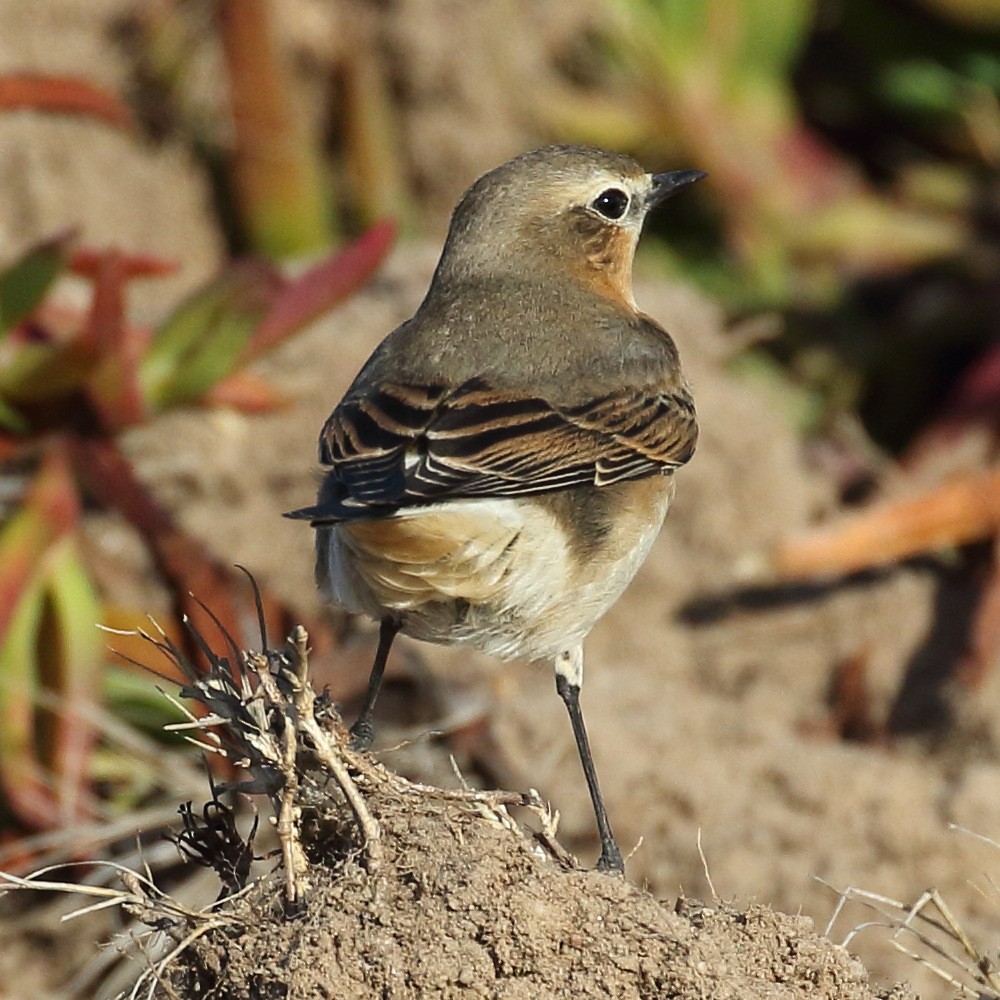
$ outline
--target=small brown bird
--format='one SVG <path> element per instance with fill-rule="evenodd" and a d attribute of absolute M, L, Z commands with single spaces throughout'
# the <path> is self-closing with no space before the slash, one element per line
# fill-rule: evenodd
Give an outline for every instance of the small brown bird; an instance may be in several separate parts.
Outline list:
<path fill-rule="evenodd" d="M 598 149 L 564 145 L 534 150 L 499 166 L 476 181 L 455 208 L 445 246 L 426 296 L 416 313 L 382 341 L 322 429 L 319 450 L 325 472 L 316 505 L 289 514 L 317 527 L 317 583 L 333 603 L 381 621 L 380 640 L 363 708 L 352 730 L 356 747 L 371 745 L 372 714 L 389 650 L 398 631 L 434 643 L 466 645 L 501 658 L 554 662 L 557 691 L 567 706 L 596 816 L 602 846 L 598 869 L 624 870 L 603 802 L 580 709 L 584 638 L 631 581 L 661 527 L 673 492 L 672 473 L 691 458 L 698 435 L 694 407 L 671 336 L 635 306 L 632 289 L 632 259 L 646 214 L 675 191 L 705 176 L 695 169 L 649 175 L 631 157 Z"/>

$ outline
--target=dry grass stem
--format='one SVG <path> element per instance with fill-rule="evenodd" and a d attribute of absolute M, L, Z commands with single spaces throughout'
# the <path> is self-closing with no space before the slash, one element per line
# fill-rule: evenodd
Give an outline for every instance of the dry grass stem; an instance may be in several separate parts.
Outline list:
<path fill-rule="evenodd" d="M 925 967 L 962 994 L 980 1000 L 1000 1000 L 1000 978 L 997 961 L 974 942 L 936 889 L 928 889 L 911 905 L 877 893 L 855 887 L 848 887 L 838 893 L 838 901 L 824 933 L 829 937 L 846 904 L 856 902 L 878 914 L 880 919 L 860 923 L 853 926 L 840 943 L 846 948 L 857 934 L 870 927 L 882 927 L 893 931 L 891 943 L 899 951 Z M 905 946 L 898 938 L 905 933 L 917 939 L 922 949 L 918 951 Z"/>
<path fill-rule="evenodd" d="M 995 468 L 948 482 L 917 498 L 886 502 L 847 519 L 843 523 L 783 542 L 772 556 L 772 569 L 778 578 L 784 580 L 801 579 L 855 572 L 925 552 L 964 544 L 994 535 L 1000 527 L 1000 469 Z"/>
<path fill-rule="evenodd" d="M 196 939 L 210 930 L 233 926 L 237 921 L 228 914 L 214 912 L 214 907 L 198 910 L 182 905 L 160 890 L 149 877 L 115 862 L 81 862 L 45 867 L 25 878 L 0 871 L 0 894 L 9 891 L 53 892 L 98 899 L 96 903 L 80 907 L 62 916 L 64 922 L 110 907 L 119 907 L 146 926 L 145 931 L 128 933 L 129 944 L 146 957 L 147 967 L 138 977 L 127 994 L 129 1000 L 135 1000 L 145 991 L 150 999 L 170 964 Z M 92 866 L 114 872 L 121 880 L 123 889 L 43 878 L 50 870 Z"/>

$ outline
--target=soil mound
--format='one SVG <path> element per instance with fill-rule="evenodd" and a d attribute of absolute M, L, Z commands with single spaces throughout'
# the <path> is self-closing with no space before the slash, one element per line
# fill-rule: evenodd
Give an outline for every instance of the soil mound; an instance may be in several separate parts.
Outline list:
<path fill-rule="evenodd" d="M 297 628 L 282 653 L 244 654 L 238 672 L 221 656 L 204 675 L 177 657 L 192 683 L 184 691 L 211 712 L 199 726 L 218 735 L 220 750 L 250 777 L 240 790 L 266 799 L 280 843 L 281 870 L 249 883 L 251 847 L 239 838 L 232 812 L 217 801 L 197 818 L 188 810 L 180 843 L 189 855 L 217 869 L 231 898 L 179 923 L 174 914 L 173 938 L 190 944 L 177 961 L 162 964 L 175 994 L 234 1000 L 337 997 L 341 1000 L 472 997 L 534 1000 L 538 997 L 620 998 L 790 998 L 805 995 L 851 1000 L 875 997 L 862 963 L 814 932 L 808 918 L 785 916 L 756 905 L 743 912 L 725 903 L 663 902 L 617 875 L 582 870 L 555 838 L 557 818 L 537 794 L 439 789 L 409 781 L 383 767 L 372 755 L 351 750 L 344 726 L 329 699 L 316 695 L 309 678 L 307 636 Z M 156 903 L 143 921 L 156 924 Z M 900 1000 L 910 994 L 898 988 L 891 994 Z"/>
<path fill-rule="evenodd" d="M 742 911 L 721 901 L 707 905 L 687 898 L 665 903 L 617 876 L 571 868 L 548 857 L 516 831 L 464 803 L 441 802 L 431 793 L 368 801 L 381 829 L 385 854 L 377 874 L 369 875 L 356 853 L 343 854 L 343 846 L 315 854 L 302 913 L 289 917 L 278 887 L 264 884 L 230 908 L 234 928 L 200 938 L 173 975 L 174 986 L 183 996 L 208 995 L 224 1000 L 259 998 L 431 998 L 472 997 L 535 1000 L 540 997 L 619 998 L 788 998 L 804 996 L 842 1000 L 913 996 L 907 990 L 873 991 L 862 963 L 814 932 L 811 919 L 780 914 L 760 905 Z"/>

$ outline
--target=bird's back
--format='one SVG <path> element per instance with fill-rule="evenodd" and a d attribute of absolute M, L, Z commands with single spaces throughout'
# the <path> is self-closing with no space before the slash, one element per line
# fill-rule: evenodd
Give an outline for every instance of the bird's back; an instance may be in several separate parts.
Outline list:
<path fill-rule="evenodd" d="M 384 381 L 455 385 L 480 377 L 495 388 L 515 392 L 527 390 L 556 404 L 571 406 L 625 385 L 662 387 L 666 392 L 683 389 L 676 348 L 670 335 L 651 319 L 602 296 L 574 287 L 555 286 L 505 276 L 471 281 L 440 294 L 431 293 L 414 316 L 391 333 L 369 359 L 347 394 L 348 398 Z"/>

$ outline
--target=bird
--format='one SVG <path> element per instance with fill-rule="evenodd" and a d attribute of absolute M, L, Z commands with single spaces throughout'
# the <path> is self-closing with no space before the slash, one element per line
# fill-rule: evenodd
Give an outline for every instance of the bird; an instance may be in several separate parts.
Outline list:
<path fill-rule="evenodd" d="M 584 639 L 633 578 L 659 531 L 674 493 L 673 473 L 693 456 L 698 432 L 695 408 L 674 341 L 665 329 L 636 307 L 632 286 L 633 257 L 644 221 L 653 208 L 707 174 L 697 169 L 649 173 L 627 154 L 566 143 L 532 150 L 501 164 L 475 181 L 458 202 L 428 292 L 414 314 L 380 342 L 322 428 L 319 443 L 321 478 L 316 504 L 286 514 L 316 528 L 316 582 L 330 602 L 380 622 L 378 647 L 360 715 L 350 730 L 355 750 L 373 743 L 373 711 L 391 646 L 398 632 L 433 643 L 469 647 L 501 659 L 549 662 L 568 713 L 600 836 L 599 871 L 623 873 L 624 864 L 601 793 L 580 703 Z"/>

